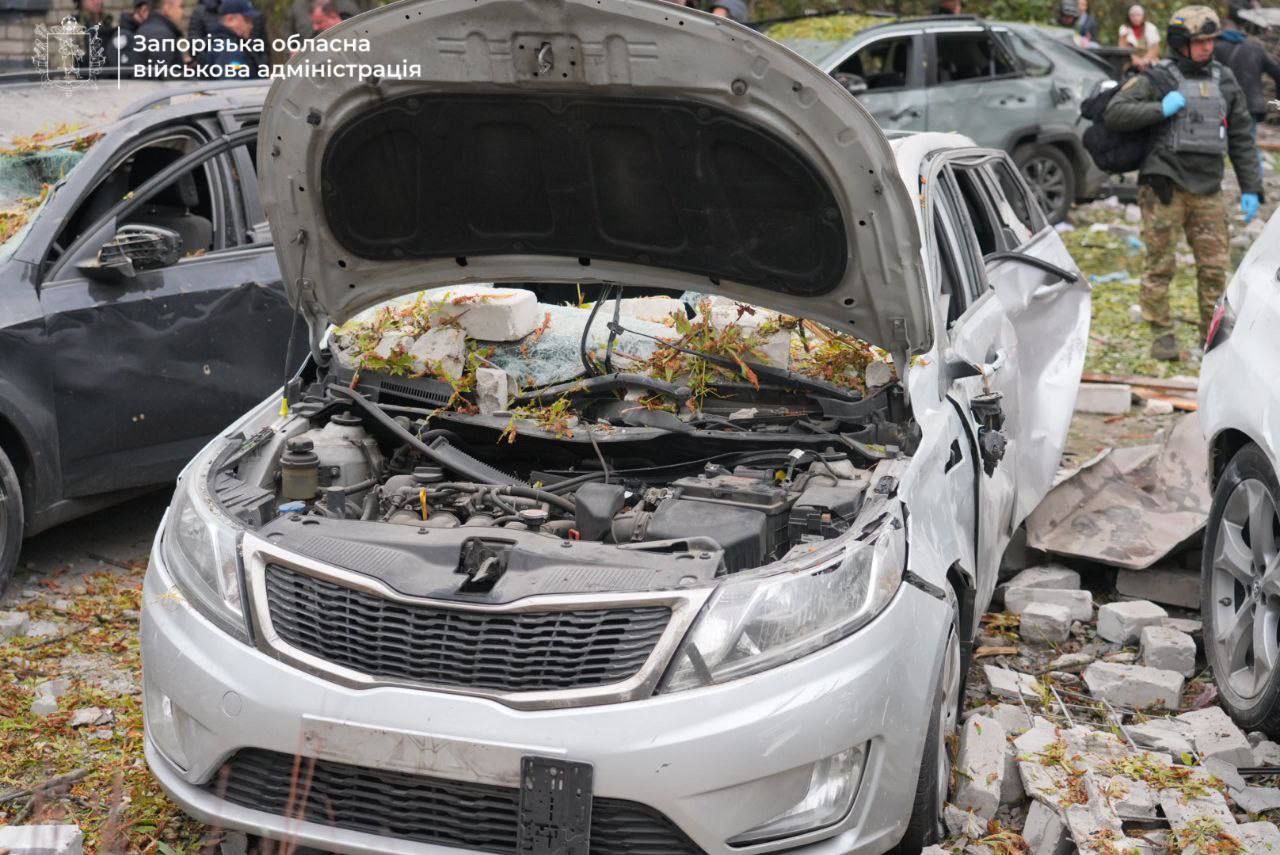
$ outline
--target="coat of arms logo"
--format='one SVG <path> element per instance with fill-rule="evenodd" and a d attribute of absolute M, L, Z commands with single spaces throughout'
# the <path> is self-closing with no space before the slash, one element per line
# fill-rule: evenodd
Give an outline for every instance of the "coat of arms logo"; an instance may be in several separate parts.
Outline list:
<path fill-rule="evenodd" d="M 59 23 L 49 27 L 39 23 L 36 28 L 33 60 L 36 67 L 42 71 L 44 83 L 55 87 L 68 94 L 83 85 L 96 86 L 96 75 L 105 63 L 105 48 L 99 36 L 99 24 L 87 27 L 71 16 L 67 16 Z"/>

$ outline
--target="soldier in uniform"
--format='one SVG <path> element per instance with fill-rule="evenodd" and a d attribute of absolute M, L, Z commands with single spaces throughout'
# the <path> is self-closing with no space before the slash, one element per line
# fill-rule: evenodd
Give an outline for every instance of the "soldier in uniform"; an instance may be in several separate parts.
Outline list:
<path fill-rule="evenodd" d="M 1226 283 L 1229 258 L 1228 215 L 1221 187 L 1225 155 L 1230 155 L 1242 192 L 1240 207 L 1246 223 L 1257 215 L 1263 189 L 1261 171 L 1246 96 L 1230 70 L 1213 59 L 1215 40 L 1221 30 L 1217 14 L 1206 6 L 1190 6 L 1176 11 L 1166 32 L 1170 56 L 1146 72 L 1127 81 L 1108 104 L 1103 118 L 1108 128 L 1118 131 L 1152 130 L 1154 144 L 1139 173 L 1139 196 L 1147 254 L 1140 299 L 1143 317 L 1153 330 L 1152 354 L 1156 359 L 1177 360 L 1180 354 L 1173 331 L 1167 290 L 1176 268 L 1175 255 L 1179 233 L 1185 233 L 1196 260 L 1200 327 L 1203 338 Z"/>

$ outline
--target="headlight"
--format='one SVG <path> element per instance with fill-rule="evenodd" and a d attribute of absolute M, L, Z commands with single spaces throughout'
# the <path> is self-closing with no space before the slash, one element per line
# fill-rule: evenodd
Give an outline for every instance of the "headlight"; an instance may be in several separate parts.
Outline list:
<path fill-rule="evenodd" d="M 248 637 L 242 605 L 237 543 L 238 531 L 232 522 L 212 509 L 212 500 L 205 487 L 204 479 L 207 473 L 207 462 L 197 458 L 180 477 L 161 541 L 161 551 L 166 567 L 190 602 L 205 616 L 229 633 L 247 641 Z"/>
<path fill-rule="evenodd" d="M 661 690 L 670 692 L 724 682 L 784 664 L 842 639 L 870 621 L 891 601 L 902 580 L 906 553 L 904 525 L 891 517 L 873 539 L 846 544 L 835 551 L 816 552 L 807 564 L 770 575 L 734 578 L 721 583 L 678 652 Z"/>

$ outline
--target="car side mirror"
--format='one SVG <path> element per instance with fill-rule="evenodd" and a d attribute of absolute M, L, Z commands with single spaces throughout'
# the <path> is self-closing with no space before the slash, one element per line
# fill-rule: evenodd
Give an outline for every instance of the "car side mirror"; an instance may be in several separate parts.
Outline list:
<path fill-rule="evenodd" d="M 95 260 L 77 266 L 78 271 L 87 277 L 99 281 L 118 282 L 134 278 L 138 272 L 166 267 L 176 263 L 181 255 L 183 244 L 181 236 L 173 230 L 157 226 L 141 224 L 127 224 L 120 227 L 114 236 L 102 245 Z"/>
<path fill-rule="evenodd" d="M 845 72 L 835 72 L 832 76 L 852 95 L 856 97 L 861 95 L 868 91 L 869 87 L 867 81 L 859 75 Z"/>

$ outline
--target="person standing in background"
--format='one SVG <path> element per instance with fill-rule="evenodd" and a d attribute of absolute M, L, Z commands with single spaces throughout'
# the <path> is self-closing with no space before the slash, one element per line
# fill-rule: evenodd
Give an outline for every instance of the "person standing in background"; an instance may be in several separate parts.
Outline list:
<path fill-rule="evenodd" d="M 1229 19 L 1224 25 L 1223 31 L 1214 51 L 1214 59 L 1231 69 L 1246 97 L 1249 111 L 1255 121 L 1255 139 L 1257 125 L 1266 120 L 1267 102 L 1262 77 L 1264 73 L 1271 77 L 1280 92 L 1280 64 L 1258 40 L 1249 38 L 1239 27 L 1237 19 Z"/>
<path fill-rule="evenodd" d="M 1089 12 L 1089 0 L 1078 0 L 1078 17 L 1073 27 L 1076 33 L 1076 41 L 1080 46 L 1089 47 L 1097 44 L 1099 36 L 1099 23 L 1097 18 Z"/>
<path fill-rule="evenodd" d="M 185 65 L 184 56 L 175 42 L 184 37 L 183 27 L 185 20 L 182 0 L 158 0 L 158 4 L 134 33 L 133 42 L 134 65 L 157 70 L 161 68 L 180 69 Z M 147 50 L 147 42 L 155 42 L 156 51 Z"/>
<path fill-rule="evenodd" d="M 748 24 L 749 14 L 747 3 L 743 0 L 712 0 L 709 10 L 711 14 L 728 18 L 742 24 Z"/>
<path fill-rule="evenodd" d="M 313 29 L 316 34 L 320 34 L 345 20 L 348 16 L 344 16 L 338 9 L 336 0 L 313 0 L 311 18 Z"/>
<path fill-rule="evenodd" d="M 1229 154 L 1241 189 L 1240 209 L 1246 224 L 1257 215 L 1264 186 L 1246 98 L 1230 69 L 1213 60 L 1215 41 L 1221 29 L 1217 14 L 1206 6 L 1189 6 L 1176 11 L 1167 30 L 1170 57 L 1146 73 L 1130 78 L 1109 101 L 1103 118 L 1108 128 L 1118 131 L 1152 129 L 1154 143 L 1139 171 L 1138 196 L 1147 255 L 1140 294 L 1141 315 L 1153 331 L 1152 358 L 1175 361 L 1181 357 L 1174 333 L 1168 290 L 1176 269 L 1176 251 L 1179 235 L 1185 235 L 1196 261 L 1200 332 L 1202 342 L 1226 283 L 1229 260 L 1228 214 L 1222 187 L 1225 157 Z M 1167 78 L 1170 85 L 1156 85 L 1155 77 Z"/>
<path fill-rule="evenodd" d="M 1150 66 L 1160 58 L 1160 35 L 1158 29 L 1147 20 L 1144 6 L 1135 4 L 1128 9 L 1128 22 L 1119 28 L 1119 46 L 1130 50 L 1132 67 L 1140 71 Z"/>

